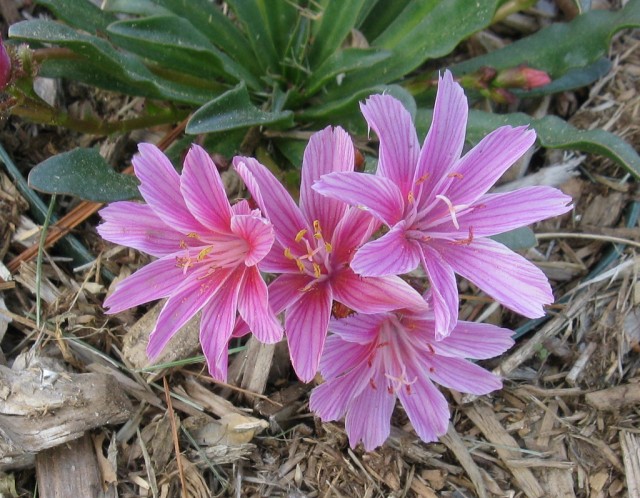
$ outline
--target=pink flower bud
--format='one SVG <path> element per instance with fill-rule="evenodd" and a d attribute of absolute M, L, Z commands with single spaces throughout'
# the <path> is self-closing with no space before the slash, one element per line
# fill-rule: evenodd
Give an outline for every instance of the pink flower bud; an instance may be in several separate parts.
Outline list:
<path fill-rule="evenodd" d="M 11 74 L 11 60 L 3 43 L 0 38 L 0 91 L 5 89 L 9 82 Z"/>
<path fill-rule="evenodd" d="M 535 69 L 525 66 L 517 67 L 501 71 L 493 81 L 493 86 L 504 88 L 520 88 L 526 90 L 546 85 L 551 82 L 551 79 L 545 71 Z"/>

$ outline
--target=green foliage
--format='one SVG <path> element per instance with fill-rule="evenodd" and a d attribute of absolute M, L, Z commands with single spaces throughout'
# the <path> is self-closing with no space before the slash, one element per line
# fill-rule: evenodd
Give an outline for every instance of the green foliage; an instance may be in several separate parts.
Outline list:
<path fill-rule="evenodd" d="M 297 0 L 228 0 L 224 10 L 213 0 L 105 0 L 101 10 L 90 0 L 35 0 L 53 12 L 57 21 L 36 19 L 15 24 L 9 30 L 10 38 L 29 43 L 33 48 L 60 47 L 55 56 L 36 58 L 38 75 L 63 77 L 112 91 L 163 101 L 192 114 L 186 132 L 224 134 L 226 150 L 238 149 L 244 131 L 256 126 L 280 130 L 316 129 L 327 124 L 362 127 L 357 103 L 372 93 L 386 91 L 399 97 L 411 109 L 432 104 L 434 74 L 408 77 L 427 62 L 448 55 L 469 36 L 491 25 L 502 0 L 480 0 L 471 4 L 466 0 L 357 0 L 304 2 Z M 589 1 L 575 0 L 581 14 L 569 23 L 557 23 L 502 49 L 452 66 L 455 75 L 469 77 L 486 65 L 498 71 L 524 65 L 550 73 L 553 83 L 531 91 L 513 90 L 513 95 L 526 96 L 548 94 L 587 85 L 609 70 L 606 54 L 612 36 L 621 29 L 640 25 L 640 0 L 632 0 L 618 12 L 589 11 Z M 638 175 L 638 156 L 629 145 L 602 131 L 581 132 L 554 117 L 533 122 L 543 146 L 572 148 L 606 155 Z M 271 142 L 281 157 L 294 157 L 299 144 L 285 136 Z M 528 116 L 492 117 L 494 122 L 532 122 Z"/>

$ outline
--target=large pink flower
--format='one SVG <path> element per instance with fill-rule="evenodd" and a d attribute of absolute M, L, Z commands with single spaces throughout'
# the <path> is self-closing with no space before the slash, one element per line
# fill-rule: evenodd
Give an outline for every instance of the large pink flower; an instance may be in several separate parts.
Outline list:
<path fill-rule="evenodd" d="M 272 250 L 259 265 L 262 271 L 282 274 L 269 287 L 271 308 L 277 313 L 285 310 L 285 328 L 293 366 L 299 378 L 306 382 L 314 378 L 325 341 L 333 300 L 361 313 L 376 313 L 402 308 L 425 308 L 426 304 L 418 293 L 397 276 L 363 277 L 356 275 L 349 266 L 353 253 L 360 245 L 367 241 L 379 224 L 365 211 L 350 207 L 344 202 L 323 197 L 311 189 L 311 185 L 324 174 L 337 171 L 350 172 L 354 167 L 354 146 L 348 134 L 340 128 L 326 128 L 312 136 L 304 154 L 299 208 L 280 182 L 266 168 L 253 158 L 234 157 L 234 164 L 258 205 L 274 226 L 276 239 Z"/>
<path fill-rule="evenodd" d="M 531 187 L 500 194 L 487 194 L 488 190 L 504 172 L 532 146 L 535 140 L 535 132 L 522 127 L 504 126 L 491 133 L 462 157 L 468 112 L 467 101 L 462 89 L 447 71 L 440 79 L 431 128 L 421 149 L 410 115 L 399 101 L 388 95 L 373 95 L 360 107 L 365 117 L 380 139 L 379 162 L 376 175 L 351 172 L 326 174 L 313 188 L 319 193 L 365 208 L 390 228 L 386 234 L 359 249 L 351 264 L 355 272 L 366 277 L 407 273 L 422 264 L 431 284 L 437 336 L 444 337 L 454 329 L 458 314 L 458 296 L 455 273 L 465 277 L 504 305 L 528 317 L 538 317 L 544 314 L 543 305 L 553 303 L 551 288 L 544 274 L 535 266 L 503 245 L 487 237 L 564 213 L 571 209 L 571 198 L 551 187 Z"/>
<path fill-rule="evenodd" d="M 156 357 L 175 333 L 201 309 L 200 340 L 212 377 L 221 380 L 226 380 L 228 341 L 232 333 L 237 311 L 260 341 L 272 343 L 282 339 L 282 328 L 269 307 L 267 287 L 256 265 L 268 254 L 274 240 L 273 226 L 257 212 L 250 209 L 246 200 L 230 206 L 218 172 L 208 153 L 194 144 L 186 157 L 182 174 L 178 175 L 167 157 L 152 144 L 139 144 L 139 153 L 133 160 L 136 176 L 141 180 L 140 191 L 147 204 L 118 201 L 99 211 L 105 221 L 97 228 L 102 237 L 113 242 L 135 248 L 159 258 L 119 283 L 104 303 L 112 314 L 125 309 L 162 298 L 168 299 L 151 334 L 147 351 L 150 357 Z"/>
<path fill-rule="evenodd" d="M 502 388 L 500 378 L 464 358 L 485 359 L 501 354 L 512 345 L 511 331 L 491 325 L 460 321 L 447 338 L 437 341 L 432 313 L 413 314 L 384 313 L 368 315 L 354 315 L 343 319 L 331 321 L 329 328 L 332 333 L 327 340 L 319 368 L 325 382 L 311 392 L 310 409 L 318 414 L 323 421 L 339 420 L 346 415 L 345 426 L 352 448 L 362 441 L 367 452 L 382 444 L 390 433 L 390 420 L 396 398 L 399 398 L 418 436 L 425 442 L 431 442 L 446 433 L 450 416 L 446 399 L 431 381 L 464 393 L 483 394 Z"/>

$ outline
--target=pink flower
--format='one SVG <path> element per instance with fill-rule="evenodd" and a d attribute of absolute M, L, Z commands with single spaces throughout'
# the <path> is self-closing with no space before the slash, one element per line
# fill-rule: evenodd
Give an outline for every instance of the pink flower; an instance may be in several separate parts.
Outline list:
<path fill-rule="evenodd" d="M 345 425 L 351 447 L 362 441 L 366 450 L 370 451 L 384 443 L 390 432 L 390 420 L 396 398 L 399 398 L 418 436 L 425 442 L 431 442 L 446 433 L 450 415 L 447 402 L 433 382 L 458 391 L 481 395 L 502 387 L 500 378 L 464 358 L 485 359 L 501 354 L 512 345 L 511 331 L 491 325 L 460 321 L 447 338 L 437 341 L 433 316 L 429 313 L 402 315 L 394 312 L 368 315 L 355 315 L 339 320 L 332 320 L 329 327 L 332 333 L 327 340 L 319 368 L 325 382 L 311 392 L 310 409 L 318 414 L 323 421 L 339 420 L 346 415 Z"/>
<path fill-rule="evenodd" d="M 304 154 L 299 208 L 277 179 L 262 165 L 252 158 L 236 157 L 233 162 L 256 202 L 274 226 L 276 239 L 272 250 L 259 266 L 265 272 L 282 274 L 269 287 L 271 308 L 277 313 L 285 310 L 285 327 L 292 363 L 299 378 L 308 383 L 316 373 L 326 336 L 333 300 L 361 313 L 376 313 L 401 308 L 426 308 L 426 303 L 418 293 L 397 276 L 360 277 L 351 270 L 349 263 L 355 250 L 368 239 L 379 224 L 365 211 L 349 207 L 346 203 L 323 197 L 311 189 L 312 184 L 324 174 L 336 171 L 352 172 L 354 168 L 354 146 L 348 134 L 340 128 L 326 128 L 312 136 Z"/>
<path fill-rule="evenodd" d="M 466 278 L 507 307 L 528 317 L 538 317 L 544 314 L 543 305 L 554 302 L 548 280 L 538 268 L 503 245 L 487 237 L 520 227 L 570 211 L 571 198 L 551 187 L 532 187 L 501 194 L 487 194 L 488 190 L 504 172 L 532 146 L 535 140 L 535 132 L 522 127 L 504 126 L 492 132 L 462 157 L 468 111 L 467 101 L 461 88 L 447 71 L 440 79 L 431 128 L 421 149 L 410 115 L 398 100 L 386 95 L 373 95 L 361 106 L 363 114 L 380 139 L 379 162 L 376 175 L 349 172 L 327 174 L 312 187 L 319 193 L 365 208 L 391 229 L 383 236 L 366 244 L 358 250 L 351 264 L 355 272 L 366 277 L 407 273 L 422 264 L 431 283 L 437 338 L 445 337 L 454 329 L 458 314 L 458 295 L 455 272 Z"/>
<path fill-rule="evenodd" d="M 201 310 L 200 340 L 212 377 L 221 380 L 226 380 L 228 341 L 232 333 L 237 311 L 259 340 L 270 344 L 282 338 L 282 328 L 269 308 L 267 287 L 256 265 L 268 254 L 274 240 L 273 226 L 256 211 L 251 211 L 246 200 L 230 206 L 219 174 L 209 155 L 195 144 L 186 156 L 182 175 L 178 175 L 167 157 L 152 144 L 139 144 L 139 153 L 133 160 L 135 172 L 141 183 L 139 189 L 147 204 L 116 202 L 99 211 L 105 221 L 97 228 L 102 237 L 115 243 L 132 247 L 159 258 L 120 283 L 104 303 L 112 314 L 153 300 L 168 298 L 151 334 L 147 352 L 152 359 L 159 354 L 171 338 L 188 320 Z"/>

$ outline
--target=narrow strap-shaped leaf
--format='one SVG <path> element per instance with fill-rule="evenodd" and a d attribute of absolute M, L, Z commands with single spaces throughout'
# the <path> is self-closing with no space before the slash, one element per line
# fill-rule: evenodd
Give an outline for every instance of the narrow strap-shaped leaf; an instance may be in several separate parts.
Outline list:
<path fill-rule="evenodd" d="M 548 72 L 554 78 L 559 77 L 571 69 L 588 66 L 606 54 L 613 35 L 622 29 L 640 26 L 640 1 L 631 1 L 622 9 L 616 12 L 593 10 L 577 17 L 568 23 L 556 23 L 534 34 L 501 49 L 456 65 L 450 69 L 458 76 L 472 72 L 484 66 L 488 66 L 498 69 L 513 67 L 525 62 L 528 66 Z"/>
<path fill-rule="evenodd" d="M 70 25 L 90 33 L 104 32 L 109 24 L 117 19 L 113 14 L 102 10 L 89 0 L 37 0 L 36 3 L 44 6 L 54 14 L 56 18 L 65 22 Z"/>
<path fill-rule="evenodd" d="M 269 21 L 270 9 L 273 2 L 282 2 L 287 0 L 228 0 L 227 2 L 235 13 L 245 32 L 245 34 L 251 46 L 255 57 L 255 61 L 265 74 L 268 70 L 278 72 L 280 62 L 280 58 L 275 45 L 273 32 L 272 34 L 273 23 Z"/>
<path fill-rule="evenodd" d="M 190 0 L 186 2 L 182 0 L 152 0 L 152 1 L 189 21 L 198 31 L 208 38 L 211 43 L 231 57 L 239 64 L 253 73 L 254 77 L 258 77 L 262 74 L 258 70 L 258 66 L 251 45 L 241 30 L 222 11 L 215 3 L 208 0 Z M 251 87 L 255 82 L 251 80 L 246 82 Z"/>
<path fill-rule="evenodd" d="M 375 40 L 385 30 L 392 24 L 405 9 L 412 0 L 395 0 L 391 2 L 384 0 L 379 0 L 370 9 L 366 16 L 360 21 L 359 28 L 368 41 Z"/>
<path fill-rule="evenodd" d="M 151 0 L 103 0 L 102 9 L 107 12 L 113 12 L 143 16 L 160 15 L 164 15 L 171 14 L 171 11 L 157 4 Z"/>
<path fill-rule="evenodd" d="M 346 37 L 355 26 L 361 10 L 365 4 L 365 0 L 344 0 L 338 2 L 332 1 L 326 2 L 326 5 L 321 13 L 320 24 L 314 39 L 310 55 L 311 66 L 316 67 L 324 61 L 340 47 Z"/>
<path fill-rule="evenodd" d="M 193 114 L 186 127 L 186 132 L 190 134 L 197 134 L 218 132 L 238 129 L 252 126 L 275 125 L 293 126 L 293 113 L 289 111 L 279 112 L 267 112 L 256 107 L 250 100 L 249 94 L 243 82 L 239 85 L 208 103 L 199 109 Z"/>

